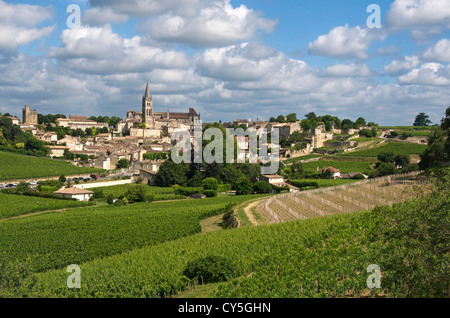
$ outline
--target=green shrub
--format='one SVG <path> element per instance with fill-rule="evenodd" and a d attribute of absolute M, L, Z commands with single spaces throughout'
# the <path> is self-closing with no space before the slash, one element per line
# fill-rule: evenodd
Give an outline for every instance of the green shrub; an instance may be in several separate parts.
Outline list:
<path fill-rule="evenodd" d="M 253 191 L 259 194 L 263 194 L 270 193 L 273 191 L 272 185 L 270 183 L 263 181 L 258 181 L 260 182 L 256 182 L 253 186 Z"/>
<path fill-rule="evenodd" d="M 179 187 L 175 188 L 175 194 L 178 195 L 191 196 L 195 194 L 202 193 L 204 192 L 204 189 L 201 187 Z"/>
<path fill-rule="evenodd" d="M 204 190 L 204 195 L 205 193 L 206 197 L 217 197 L 217 191 L 213 190 Z"/>
<path fill-rule="evenodd" d="M 314 181 L 300 181 L 292 180 L 291 183 L 294 186 L 300 188 L 309 188 L 313 187 L 314 188 L 318 188 L 320 187 L 318 183 Z"/>
<path fill-rule="evenodd" d="M 231 185 L 229 184 L 222 184 L 218 185 L 217 191 L 220 192 L 229 192 L 231 189 Z"/>
<path fill-rule="evenodd" d="M 201 258 L 188 262 L 188 263 L 183 272 L 183 275 L 190 279 L 196 279 L 204 284 L 211 283 L 227 281 L 230 279 L 235 277 L 235 265 L 228 259 L 222 256 L 206 256 L 208 257 Z"/>
<path fill-rule="evenodd" d="M 202 187 L 206 190 L 217 190 L 218 188 L 218 183 L 217 179 L 213 178 L 207 178 L 202 181 Z"/>

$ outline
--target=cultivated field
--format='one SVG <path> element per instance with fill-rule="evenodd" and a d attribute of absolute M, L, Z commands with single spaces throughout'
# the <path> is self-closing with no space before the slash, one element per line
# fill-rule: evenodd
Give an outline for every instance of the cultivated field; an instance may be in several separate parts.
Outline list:
<path fill-rule="evenodd" d="M 389 205 L 406 200 L 417 195 L 417 192 L 413 191 L 415 180 L 410 178 L 417 173 L 413 174 L 379 178 L 362 181 L 351 184 L 346 184 L 325 189 L 318 189 L 295 193 L 282 194 L 268 199 L 262 203 L 262 209 L 271 220 L 272 223 L 284 222 L 299 219 L 306 219 L 336 214 L 346 213 L 371 209 L 377 206 Z"/>
<path fill-rule="evenodd" d="M 67 176 L 72 175 L 96 173 L 104 172 L 104 170 L 92 168 L 77 167 L 67 162 L 57 160 L 53 160 L 45 158 L 32 157 L 14 153 L 0 151 L 0 180 L 14 180 L 38 178 L 53 177 L 63 175 Z"/>

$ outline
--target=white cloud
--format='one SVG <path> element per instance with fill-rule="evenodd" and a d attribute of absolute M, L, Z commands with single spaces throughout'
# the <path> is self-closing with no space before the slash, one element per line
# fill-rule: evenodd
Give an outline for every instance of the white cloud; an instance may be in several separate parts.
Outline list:
<path fill-rule="evenodd" d="M 371 44 L 376 39 L 385 39 L 385 34 L 378 29 L 365 29 L 358 26 L 350 28 L 348 25 L 335 27 L 326 35 L 321 35 L 313 42 L 309 43 L 308 50 L 310 54 L 318 55 L 322 55 L 330 57 L 339 58 L 355 57 L 361 59 L 366 59 L 369 57 L 367 51 Z"/>
<path fill-rule="evenodd" d="M 87 24 L 93 26 L 99 26 L 104 25 L 110 23 L 123 23 L 127 21 L 128 17 L 126 14 L 114 12 L 111 8 L 101 8 L 96 7 L 83 11 L 82 20 L 83 24 Z"/>
<path fill-rule="evenodd" d="M 437 63 L 425 63 L 420 68 L 414 69 L 407 74 L 399 77 L 399 83 L 403 84 L 414 85 L 422 85 L 441 86 L 445 86 L 450 85 L 450 66 L 445 66 L 441 64 Z"/>
<path fill-rule="evenodd" d="M 436 44 L 429 48 L 424 52 L 423 57 L 426 60 L 437 62 L 441 62 L 448 63 L 450 62 L 450 40 L 448 39 L 440 39 Z"/>
<path fill-rule="evenodd" d="M 217 0 L 204 2 L 191 14 L 181 10 L 172 11 L 168 13 L 161 15 L 142 24 L 139 28 L 142 32 L 147 32 L 151 37 L 164 42 L 170 42 L 183 43 L 196 46 L 223 46 L 250 39 L 255 35 L 257 31 L 262 30 L 269 33 L 273 31 L 277 21 L 275 21 L 263 18 L 257 13 L 243 5 L 235 8 L 230 4 L 230 0 Z"/>
<path fill-rule="evenodd" d="M 373 75 L 373 73 L 369 66 L 366 64 L 337 64 L 327 68 L 326 71 L 328 75 L 340 77 L 367 77 Z"/>
<path fill-rule="evenodd" d="M 51 18 L 53 14 L 53 10 L 50 8 L 46 8 L 39 6 L 22 4 L 12 5 L 0 0 L 0 51 L 7 51 L 11 52 L 17 49 L 20 45 L 24 45 L 47 36 L 52 33 L 56 26 L 36 27 L 43 22 Z"/>
<path fill-rule="evenodd" d="M 389 27 L 397 28 L 401 28 L 423 26 L 442 24 L 450 25 L 450 8 L 448 0 L 395 0 L 391 5 L 390 9 L 386 15 L 386 22 Z"/>
<path fill-rule="evenodd" d="M 157 0 L 129 0 L 125 1 L 121 0 L 89 0 L 90 4 L 94 7 L 98 7 L 111 8 L 117 11 L 121 12 L 137 17 L 153 17 L 158 15 L 164 13 L 183 7 L 187 7 L 190 1 L 191 6 L 197 7 L 199 0 L 167 0 L 163 1 Z"/>
<path fill-rule="evenodd" d="M 173 50 L 166 50 L 141 44 L 141 39 L 138 35 L 130 39 L 124 38 L 113 32 L 110 25 L 106 25 L 101 27 L 85 27 L 63 30 L 61 37 L 62 47 L 52 47 L 48 56 L 60 59 L 69 68 L 83 72 L 95 74 L 107 74 L 136 72 L 140 73 L 147 72 L 155 68 L 185 68 L 189 66 L 189 61 L 185 53 Z"/>
<path fill-rule="evenodd" d="M 420 60 L 419 57 L 415 56 L 405 56 L 403 59 L 395 60 L 390 63 L 390 64 L 385 66 L 384 68 L 384 72 L 388 73 L 391 75 L 397 75 L 405 73 L 411 70 L 416 67 L 420 64 Z"/>

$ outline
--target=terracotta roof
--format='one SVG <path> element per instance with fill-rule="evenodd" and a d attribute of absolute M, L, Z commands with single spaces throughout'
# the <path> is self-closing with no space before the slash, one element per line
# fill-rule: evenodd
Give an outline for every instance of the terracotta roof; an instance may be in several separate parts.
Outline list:
<path fill-rule="evenodd" d="M 80 194 L 93 194 L 94 192 L 85 189 L 81 189 L 76 187 L 72 187 L 70 188 L 62 189 L 53 193 L 58 194 L 75 194 L 73 195 Z"/>

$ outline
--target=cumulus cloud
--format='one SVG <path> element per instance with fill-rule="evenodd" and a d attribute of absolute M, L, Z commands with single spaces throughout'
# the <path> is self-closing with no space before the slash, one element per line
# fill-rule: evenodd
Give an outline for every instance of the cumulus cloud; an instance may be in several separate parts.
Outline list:
<path fill-rule="evenodd" d="M 367 77 L 373 75 L 373 73 L 369 66 L 366 64 L 357 64 L 351 63 L 353 64 L 338 64 L 331 66 L 326 69 L 326 72 L 328 75 L 340 77 Z"/>
<path fill-rule="evenodd" d="M 386 22 L 389 27 L 398 28 L 402 28 L 443 24 L 450 26 L 450 8 L 448 0 L 395 0 L 392 4 L 386 16 Z"/>
<path fill-rule="evenodd" d="M 450 61 L 450 40 L 448 39 L 440 39 L 436 44 L 429 48 L 424 52 L 423 57 L 425 60 L 429 60 L 431 61 L 449 63 Z"/>
<path fill-rule="evenodd" d="M 90 9 L 83 11 L 82 18 L 82 23 L 87 24 L 91 26 L 99 26 L 104 25 L 110 23 L 123 23 L 127 21 L 128 17 L 126 14 L 114 12 L 111 8 L 95 7 Z"/>
<path fill-rule="evenodd" d="M 337 58 L 347 58 L 352 57 L 362 59 L 366 59 L 369 57 L 367 51 L 371 44 L 376 39 L 385 39 L 385 34 L 377 29 L 366 29 L 358 26 L 350 28 L 348 25 L 335 27 L 326 35 L 321 35 L 313 42 L 309 43 L 308 48 L 309 53 L 315 55 L 322 55 Z"/>
<path fill-rule="evenodd" d="M 235 8 L 231 5 L 229 0 L 209 1 L 198 8 L 198 12 L 191 12 L 194 14 L 188 14 L 179 10 L 175 12 L 170 12 L 142 24 L 139 28 L 142 32 L 147 31 L 151 37 L 161 41 L 170 42 L 183 43 L 198 46 L 220 46 L 227 45 L 252 38 L 259 29 L 269 33 L 273 31 L 277 22 L 275 21 L 263 18 L 257 13 L 243 5 Z"/>
<path fill-rule="evenodd" d="M 408 73 L 404 75 L 399 77 L 399 83 L 403 84 L 416 85 L 446 86 L 450 85 L 450 66 L 445 66 L 441 64 L 437 63 L 425 63 L 419 68 L 413 69 Z"/>
<path fill-rule="evenodd" d="M 113 32 L 110 25 L 106 25 L 101 27 L 90 27 L 84 26 L 80 28 L 68 29 L 64 30 L 60 38 L 63 45 L 60 47 L 52 47 L 48 56 L 57 58 L 66 63 L 67 67 L 80 71 L 90 73 L 107 74 L 137 72 L 139 73 L 148 72 L 153 68 L 185 68 L 190 65 L 185 53 L 173 50 L 165 51 L 159 48 L 143 45 L 139 36 L 136 36 L 130 39 L 124 38 Z"/>
<path fill-rule="evenodd" d="M 390 64 L 385 66 L 384 68 L 384 72 L 388 73 L 391 75 L 399 75 L 407 72 L 418 66 L 420 64 L 420 60 L 419 57 L 415 56 L 405 56 L 404 58 L 395 60 L 390 63 Z"/>
<path fill-rule="evenodd" d="M 53 14 L 53 10 L 50 8 L 45 8 L 40 6 L 34 5 L 19 4 L 13 5 L 0 0 L 0 51 L 9 52 L 16 50 L 20 45 L 24 45 L 47 36 L 52 33 L 56 26 L 36 27 L 43 22 L 51 18 Z"/>
<path fill-rule="evenodd" d="M 167 0 L 163 1 L 157 0 L 130 0 L 126 1 L 120 0 L 90 0 L 91 7 L 96 7 L 111 8 L 117 11 L 122 12 L 135 17 L 153 17 L 163 13 L 166 13 L 177 8 L 186 7 L 189 1 L 193 7 L 200 2 L 197 0 Z"/>

